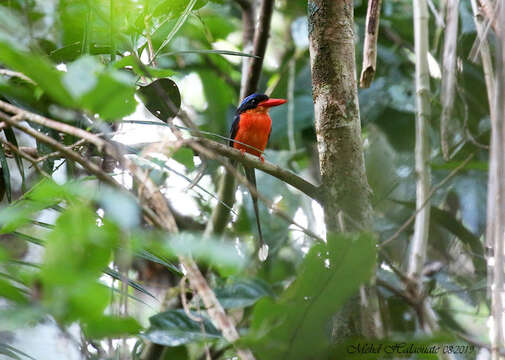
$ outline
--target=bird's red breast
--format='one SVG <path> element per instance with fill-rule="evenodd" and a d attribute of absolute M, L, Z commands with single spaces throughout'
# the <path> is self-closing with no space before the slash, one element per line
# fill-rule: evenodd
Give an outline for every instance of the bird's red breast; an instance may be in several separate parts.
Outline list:
<path fill-rule="evenodd" d="M 262 153 L 265 149 L 268 142 L 271 130 L 271 119 L 268 113 L 269 107 L 280 105 L 287 101 L 283 99 L 269 99 L 262 102 L 255 108 L 247 110 L 240 114 L 240 118 L 237 132 L 234 139 L 236 141 L 233 145 L 233 147 L 242 151 L 247 152 L 258 157 L 262 157 Z M 246 144 L 252 147 L 246 146 L 240 143 Z"/>
<path fill-rule="evenodd" d="M 234 148 L 247 152 L 256 156 L 261 157 L 262 152 L 265 150 L 269 137 L 271 129 L 271 119 L 268 113 L 267 109 L 256 108 L 240 114 L 240 121 L 235 140 L 239 142 L 234 142 Z M 242 144 L 241 142 L 257 149 L 256 150 Z"/>

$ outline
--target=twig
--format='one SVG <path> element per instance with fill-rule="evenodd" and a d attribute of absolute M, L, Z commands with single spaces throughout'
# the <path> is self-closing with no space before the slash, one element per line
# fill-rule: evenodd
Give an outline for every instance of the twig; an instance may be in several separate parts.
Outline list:
<path fill-rule="evenodd" d="M 379 246 L 382 247 L 388 244 L 399 236 L 412 222 L 416 217 L 419 212 L 425 207 L 436 192 L 440 189 L 453 177 L 463 168 L 464 168 L 473 157 L 475 153 L 472 153 L 459 165 L 454 169 L 442 180 L 435 186 L 431 190 L 424 201 L 420 206 L 416 208 L 416 210 L 402 226 L 391 236 L 380 244 Z"/>
<path fill-rule="evenodd" d="M 496 21 L 499 13 L 500 1 L 496 1 L 494 5 L 487 0 L 477 0 L 483 13 L 487 19 L 489 25 L 486 27 L 491 26 L 496 35 L 501 37 L 501 26 Z M 486 32 L 487 34 L 487 29 Z"/>
<path fill-rule="evenodd" d="M 186 286 L 187 276 L 183 276 L 180 281 L 180 291 L 181 303 L 186 314 L 190 319 L 198 323 L 199 323 L 202 332 L 205 337 L 205 331 L 204 322 L 203 318 L 195 316 L 192 314 L 187 301 L 186 294 Z M 204 345 L 206 360 L 211 360 L 210 352 L 207 341 L 205 340 Z"/>
<path fill-rule="evenodd" d="M 35 84 L 35 82 L 24 74 L 19 72 L 17 72 L 7 69 L 0 69 L 0 75 L 2 75 L 10 77 L 16 77 L 21 79 L 32 84 Z"/>
<path fill-rule="evenodd" d="M 57 151 L 50 153 L 40 157 L 37 157 L 36 160 L 37 162 L 41 162 L 53 157 L 60 156 L 61 156 L 61 153 Z M 77 147 L 87 142 L 85 141 L 87 140 L 81 139 L 72 144 L 67 146 L 64 146 L 68 149 L 72 149 Z"/>
<path fill-rule="evenodd" d="M 289 149 L 292 153 L 296 151 L 295 134 L 294 128 L 295 100 L 295 94 L 294 96 L 295 88 L 296 66 L 296 57 L 293 55 L 288 64 L 289 69 L 288 74 L 288 85 L 287 89 L 288 93 L 287 125 L 288 133 Z"/>
<path fill-rule="evenodd" d="M 50 137 L 29 127 L 24 126 L 18 123 L 20 121 L 27 115 L 23 113 L 19 113 L 11 118 L 0 113 L 0 117 L 3 121 L 29 135 L 47 144 L 56 149 L 70 159 L 78 163 L 91 173 L 97 176 L 97 178 L 115 187 L 120 187 L 119 183 L 100 169 L 97 165 L 84 159 L 80 154 L 72 150 L 68 149 L 57 141 Z"/>
<path fill-rule="evenodd" d="M 377 46 L 378 31 L 381 5 L 382 0 L 368 0 L 368 4 L 365 28 L 366 26 L 363 54 L 363 61 L 362 70 L 360 78 L 360 87 L 365 88 L 369 87 L 374 78 L 376 70 Z"/>
<path fill-rule="evenodd" d="M 35 168 L 39 173 L 45 177 L 50 178 L 50 175 L 39 167 L 37 163 L 37 160 L 27 153 L 20 148 L 18 148 L 8 141 L 7 141 L 0 139 L 0 141 L 9 147 L 11 150 L 30 162 Z"/>
<path fill-rule="evenodd" d="M 249 54 L 253 52 L 253 43 L 255 31 L 255 9 L 252 5 L 251 0 L 234 0 L 238 3 L 242 10 L 242 20 L 243 36 L 242 42 L 243 52 Z M 240 86 L 241 92 L 241 98 L 245 97 L 244 90 L 245 92 L 247 78 L 246 74 L 248 74 L 249 68 L 251 62 L 251 58 L 242 58 L 242 74 Z"/>

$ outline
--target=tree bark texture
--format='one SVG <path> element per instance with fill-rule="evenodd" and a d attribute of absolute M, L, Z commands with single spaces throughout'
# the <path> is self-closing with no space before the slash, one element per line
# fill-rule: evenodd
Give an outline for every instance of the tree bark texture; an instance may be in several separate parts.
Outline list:
<path fill-rule="evenodd" d="M 308 5 L 310 53 L 312 77 L 312 89 L 315 108 L 315 123 L 322 181 L 322 185 L 325 191 L 325 220 L 328 231 L 352 231 L 368 229 L 371 221 L 370 193 L 365 172 L 364 157 L 362 147 L 360 119 L 355 72 L 355 63 L 353 9 L 353 0 L 309 0 Z"/>
<path fill-rule="evenodd" d="M 315 124 L 319 157 L 326 228 L 328 232 L 338 232 L 367 231 L 371 225 L 372 210 L 370 200 L 370 191 L 365 172 L 364 157 L 362 146 L 360 118 L 357 91 L 356 76 L 353 7 L 353 0 L 309 0 L 308 5 L 310 54 L 312 78 L 312 86 L 315 114 Z M 332 336 L 337 343 L 344 339 L 357 336 L 375 337 L 381 335 L 381 326 L 378 317 L 377 298 L 372 287 L 363 287 L 361 293 L 361 298 L 357 295 L 347 301 L 334 318 Z"/>

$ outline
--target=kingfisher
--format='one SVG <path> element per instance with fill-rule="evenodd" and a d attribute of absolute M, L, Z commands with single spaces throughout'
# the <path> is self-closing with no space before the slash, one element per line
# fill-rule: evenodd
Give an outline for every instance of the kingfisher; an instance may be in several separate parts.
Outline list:
<path fill-rule="evenodd" d="M 269 139 L 271 131 L 271 119 L 268 112 L 271 107 L 281 105 L 287 102 L 287 100 L 270 98 L 265 94 L 255 93 L 244 98 L 237 110 L 231 128 L 229 145 L 234 148 L 239 150 L 243 153 L 247 152 L 258 157 L 264 162 L 263 154 Z M 260 244 L 258 255 L 261 261 L 265 261 L 268 255 L 268 246 L 264 243 L 259 218 L 257 195 L 251 193 L 258 231 Z M 245 174 L 247 179 L 254 188 L 256 188 L 255 168 L 244 166 Z"/>

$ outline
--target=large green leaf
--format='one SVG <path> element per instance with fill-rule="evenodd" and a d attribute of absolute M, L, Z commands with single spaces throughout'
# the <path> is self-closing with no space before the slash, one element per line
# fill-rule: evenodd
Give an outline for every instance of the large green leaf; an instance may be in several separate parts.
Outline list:
<path fill-rule="evenodd" d="M 92 338 L 102 338 L 106 337 L 110 338 L 128 335 L 135 335 L 139 333 L 142 328 L 136 320 L 130 317 L 123 318 L 114 316 L 103 316 L 96 319 L 87 321 L 84 327 L 84 331 L 87 337 Z"/>
<path fill-rule="evenodd" d="M 63 78 L 63 82 L 67 89 L 82 106 L 88 109 L 93 113 L 98 113 L 104 120 L 112 120 L 120 118 L 133 112 L 136 107 L 136 102 L 134 98 L 135 90 L 135 81 L 134 77 L 127 73 L 115 69 L 111 67 L 107 68 L 93 57 L 89 56 L 84 56 L 69 64 L 67 72 Z"/>
<path fill-rule="evenodd" d="M 44 259 L 40 273 L 40 277 L 43 288 L 43 303 L 56 318 L 64 322 L 70 322 L 78 319 L 84 322 L 94 320 L 100 317 L 108 304 L 109 292 L 103 285 L 99 284 L 98 279 L 111 260 L 112 252 L 117 246 L 121 236 L 118 227 L 104 219 L 102 226 L 96 224 L 96 215 L 91 208 L 81 203 L 76 203 L 69 207 L 58 219 L 53 230 L 49 233 L 44 255 Z"/>
<path fill-rule="evenodd" d="M 21 72 L 31 79 L 45 92 L 54 100 L 65 106 L 73 106 L 75 103 L 67 90 L 62 84 L 61 80 L 64 73 L 57 70 L 54 64 L 51 63 L 45 58 L 29 52 L 25 49 L 21 48 L 9 41 L 0 37 L 0 63 L 14 70 Z"/>
<path fill-rule="evenodd" d="M 168 121 L 176 115 L 181 105 L 181 97 L 177 86 L 174 81 L 167 78 L 158 79 L 145 86 L 141 86 L 138 92 L 148 110 L 155 116 L 164 122 Z"/>
<path fill-rule="evenodd" d="M 151 239 L 146 232 L 144 241 L 149 244 L 148 250 L 153 254 L 162 258 L 169 257 L 171 258 L 181 256 L 192 257 L 196 259 L 214 265 L 223 275 L 229 275 L 238 272 L 245 266 L 246 260 L 242 253 L 245 249 L 240 249 L 230 242 L 223 241 L 219 238 L 186 232 L 181 233 L 169 236 L 158 234 L 151 234 Z"/>
<path fill-rule="evenodd" d="M 260 299 L 267 296 L 273 296 L 273 293 L 269 285 L 265 282 L 258 279 L 242 279 L 231 282 L 233 283 L 214 289 L 214 291 L 221 305 L 225 308 L 241 308 L 253 305 L 255 303 Z"/>
<path fill-rule="evenodd" d="M 332 317 L 348 298 L 358 290 L 359 286 L 368 280 L 372 274 L 376 260 L 375 239 L 369 234 L 353 234 L 341 235 L 329 234 L 326 244 L 317 244 L 312 247 L 305 259 L 296 280 L 287 288 L 278 301 L 263 299 L 255 306 L 252 321 L 250 338 L 252 347 L 261 359 L 302 359 L 315 358 L 329 346 L 329 335 Z"/>
<path fill-rule="evenodd" d="M 152 326 L 141 336 L 154 343 L 172 347 L 194 342 L 211 341 L 222 339 L 222 335 L 212 324 L 207 318 L 193 312 L 191 314 L 195 317 L 202 319 L 201 323 L 190 319 L 182 309 L 171 310 L 157 314 L 149 319 Z"/>

